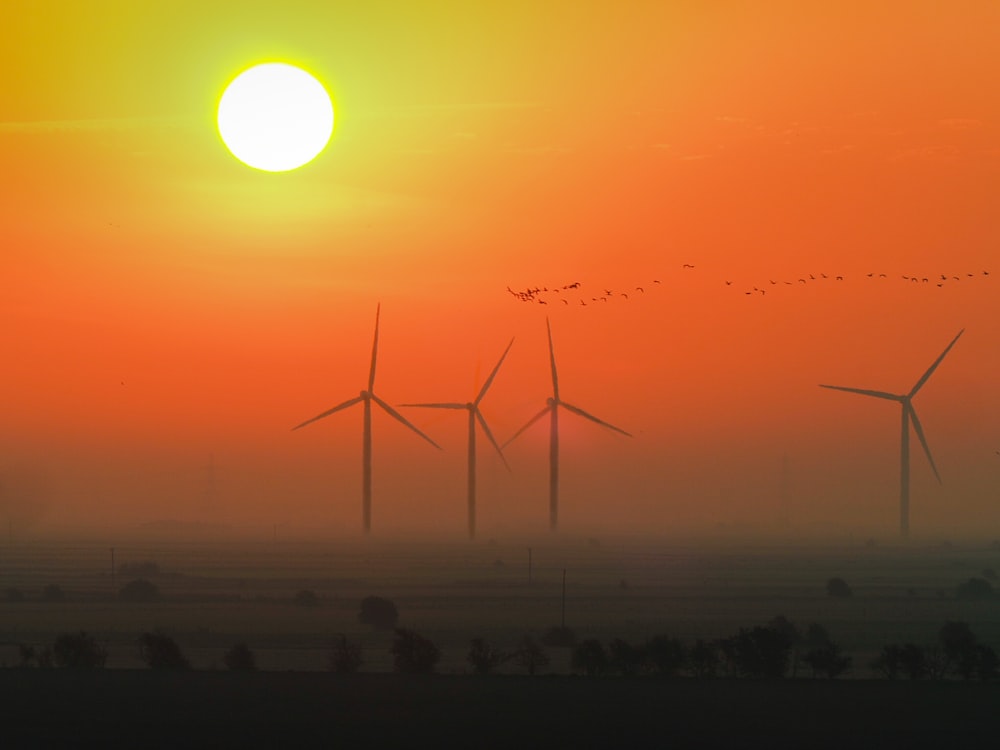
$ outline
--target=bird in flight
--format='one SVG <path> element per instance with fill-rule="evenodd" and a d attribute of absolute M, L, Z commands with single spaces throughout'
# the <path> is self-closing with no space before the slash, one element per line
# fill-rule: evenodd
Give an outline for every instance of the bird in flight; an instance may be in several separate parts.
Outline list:
<path fill-rule="evenodd" d="M 688 269 L 692 269 L 696 267 L 695 266 L 691 264 L 685 263 L 682 266 L 682 268 Z"/>

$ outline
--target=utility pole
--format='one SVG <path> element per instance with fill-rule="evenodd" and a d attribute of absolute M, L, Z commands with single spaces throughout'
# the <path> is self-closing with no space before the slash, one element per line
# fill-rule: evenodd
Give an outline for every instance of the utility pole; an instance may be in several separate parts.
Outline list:
<path fill-rule="evenodd" d="M 566 569 L 564 568 L 562 572 L 562 592 L 561 615 L 561 629 L 565 632 L 565 615 L 566 593 Z"/>

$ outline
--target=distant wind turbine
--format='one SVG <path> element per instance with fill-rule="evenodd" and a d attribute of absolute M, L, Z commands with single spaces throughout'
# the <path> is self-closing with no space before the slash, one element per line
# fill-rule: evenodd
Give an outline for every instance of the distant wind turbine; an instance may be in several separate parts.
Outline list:
<path fill-rule="evenodd" d="M 550 321 L 546 318 L 553 389 L 553 395 L 547 399 L 547 406 L 516 432 L 502 447 L 506 447 L 530 427 L 549 413 L 550 418 L 550 530 L 555 531 L 558 525 L 558 490 L 559 468 L 558 423 L 558 411 L 560 407 L 619 433 L 631 437 L 630 433 L 599 419 L 579 408 L 561 400 L 559 394 L 559 386 L 552 339 Z"/>
<path fill-rule="evenodd" d="M 466 403 L 412 403 L 400 404 L 404 407 L 415 407 L 462 410 L 468 410 L 468 491 L 467 496 L 468 518 L 468 531 L 470 539 L 475 539 L 476 519 L 476 423 L 478 422 L 486 436 L 498 453 L 505 466 L 509 467 L 500 447 L 494 438 L 479 408 L 481 402 L 496 376 L 513 343 L 512 338 L 502 356 L 484 383 L 474 401 Z"/>
<path fill-rule="evenodd" d="M 293 431 L 361 402 L 363 403 L 362 481 L 362 495 L 363 527 L 366 534 L 371 531 L 371 461 L 372 457 L 371 402 L 373 401 L 391 416 L 409 428 L 436 448 L 441 448 L 434 441 L 406 419 L 391 406 L 374 393 L 378 340 L 380 305 L 377 305 L 375 329 L 367 389 L 361 391 L 360 395 L 335 406 L 294 427 Z"/>
<path fill-rule="evenodd" d="M 900 534 L 906 539 L 909 535 L 909 497 L 910 475 L 909 438 L 909 427 L 911 420 L 916 434 L 921 444 L 936 478 L 941 479 L 926 441 L 922 427 L 912 404 L 912 399 L 929 378 L 963 333 L 963 328 L 916 383 L 907 394 L 894 394 L 886 392 L 821 384 L 820 387 L 849 392 L 899 402 L 902 410 L 901 435 L 900 515 Z"/>

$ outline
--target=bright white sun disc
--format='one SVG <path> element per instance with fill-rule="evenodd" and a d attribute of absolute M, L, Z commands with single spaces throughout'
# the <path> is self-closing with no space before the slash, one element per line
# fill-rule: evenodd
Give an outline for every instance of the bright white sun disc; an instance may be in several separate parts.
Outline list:
<path fill-rule="evenodd" d="M 320 82 L 304 70 L 284 63 L 266 63 L 249 68 L 238 76 L 228 85 L 219 102 L 217 121 L 220 136 L 231 153 L 244 164 L 264 171 L 277 172 L 292 170 L 311 161 L 324 149 L 333 132 L 334 114 L 330 97 Z"/>

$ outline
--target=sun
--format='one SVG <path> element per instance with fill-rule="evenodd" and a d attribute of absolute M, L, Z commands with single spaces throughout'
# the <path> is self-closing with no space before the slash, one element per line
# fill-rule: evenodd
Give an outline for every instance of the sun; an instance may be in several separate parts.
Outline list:
<path fill-rule="evenodd" d="M 269 172 L 289 171 L 309 163 L 325 148 L 331 136 L 334 122 L 334 112 L 329 94 L 317 79 L 302 69 L 285 63 L 265 63 L 249 68 L 238 75 L 226 88 L 219 102 L 217 120 L 219 133 L 228 150 L 239 160 L 250 167 Z"/>

